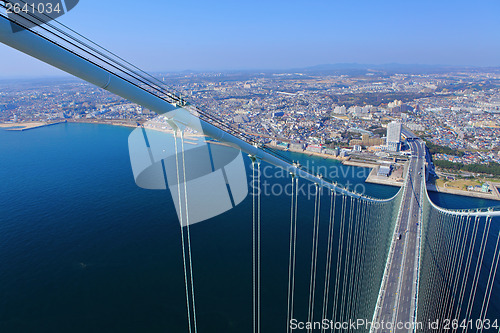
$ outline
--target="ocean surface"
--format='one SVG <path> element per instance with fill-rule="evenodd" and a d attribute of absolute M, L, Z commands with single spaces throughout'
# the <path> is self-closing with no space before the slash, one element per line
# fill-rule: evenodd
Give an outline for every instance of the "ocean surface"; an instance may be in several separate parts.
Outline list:
<path fill-rule="evenodd" d="M 0 332 L 187 332 L 185 295 L 179 225 L 170 194 L 166 191 L 143 190 L 134 183 L 128 152 L 127 139 L 132 129 L 106 125 L 80 124 L 62 124 L 22 132 L 0 131 Z M 197 313 L 200 332 L 252 332 L 252 309 L 251 196 L 239 205 L 220 216 L 193 226 L 191 230 Z M 283 331 L 286 319 L 286 283 L 288 276 L 288 238 L 290 197 L 284 195 L 263 197 L 262 206 L 262 281 L 263 326 L 270 332 Z M 292 158 L 310 166 L 358 192 L 381 198 L 389 198 L 397 193 L 398 188 L 363 183 L 370 169 L 342 166 L 339 162 L 300 154 L 289 154 Z M 430 194 L 438 204 L 450 207 L 483 207 L 497 203 L 485 200 L 441 194 Z M 299 219 L 312 220 L 313 200 L 300 200 Z M 290 180 L 269 166 L 267 172 L 270 190 L 273 183 L 286 185 Z M 299 252 L 298 262 L 310 260 L 310 243 L 305 242 Z M 299 237 L 310 238 L 311 227 L 306 225 L 299 228 Z M 298 283 L 307 282 L 309 271 L 299 272 Z"/>

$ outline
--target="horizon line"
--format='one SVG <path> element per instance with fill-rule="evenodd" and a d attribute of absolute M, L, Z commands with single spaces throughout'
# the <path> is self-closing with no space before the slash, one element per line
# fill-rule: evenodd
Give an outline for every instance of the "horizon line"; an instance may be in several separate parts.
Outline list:
<path fill-rule="evenodd" d="M 408 70 L 415 69 L 478 69 L 500 69 L 500 65 L 458 65 L 436 64 L 400 63 L 395 62 L 374 64 L 350 62 L 340 62 L 338 63 L 332 63 L 312 65 L 303 67 L 287 68 L 244 68 L 222 69 L 188 69 L 190 68 L 175 70 L 158 70 L 150 71 L 144 70 L 144 72 L 152 74 L 165 73 L 172 74 L 188 72 L 195 73 L 205 73 L 216 72 L 220 73 L 241 72 L 289 72 L 312 71 L 354 70 L 371 69 L 370 67 L 375 67 L 372 69 L 386 70 L 390 70 L 390 67 L 404 67 Z M 2 76 L 0 73 L 0 81 L 11 80 L 25 80 L 48 79 L 69 79 L 73 78 L 79 81 L 79 79 L 68 73 L 62 71 L 59 73 L 35 75 L 10 75 Z M 396 68 L 391 69 L 395 70 Z"/>

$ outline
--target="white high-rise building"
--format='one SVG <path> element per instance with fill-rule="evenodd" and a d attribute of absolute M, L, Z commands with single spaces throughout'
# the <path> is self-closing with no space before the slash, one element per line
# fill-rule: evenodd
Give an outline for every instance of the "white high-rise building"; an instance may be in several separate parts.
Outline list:
<path fill-rule="evenodd" d="M 334 109 L 334 114 L 336 114 L 345 115 L 346 113 L 346 109 L 345 105 L 341 105 L 343 106 L 336 106 Z"/>
<path fill-rule="evenodd" d="M 389 150 L 398 152 L 400 148 L 401 136 L 402 124 L 399 122 L 393 121 L 387 125 L 387 145 Z"/>

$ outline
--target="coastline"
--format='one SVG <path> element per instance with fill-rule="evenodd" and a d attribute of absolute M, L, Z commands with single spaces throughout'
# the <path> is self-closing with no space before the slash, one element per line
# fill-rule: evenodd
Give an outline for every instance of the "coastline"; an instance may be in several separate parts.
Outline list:
<path fill-rule="evenodd" d="M 312 152 L 301 149 L 283 149 L 274 145 L 273 148 L 286 151 L 303 154 L 307 156 L 313 156 L 340 161 L 343 165 L 370 168 L 371 170 L 365 182 L 390 186 L 402 187 L 402 181 L 398 179 L 392 179 L 388 177 L 383 178 L 376 175 L 379 165 L 372 162 L 350 161 L 350 157 L 339 157 L 327 154 Z M 22 131 L 60 124 L 63 123 L 82 123 L 102 125 L 109 125 L 126 127 L 131 128 L 135 128 L 139 125 L 144 125 L 144 122 L 111 120 L 99 120 L 83 119 L 79 120 L 71 119 L 69 120 L 50 122 L 3 123 L 0 123 L 0 129 L 11 131 Z M 492 191 L 488 193 L 468 191 L 447 188 L 427 183 L 427 190 L 433 192 L 444 193 L 463 196 L 500 201 L 500 193 L 496 186 L 492 186 Z M 171 129 L 152 127 L 147 126 L 146 128 L 167 133 L 174 133 Z M 193 133 L 188 133 L 187 137 L 201 137 L 205 135 Z M 217 144 L 222 144 L 224 143 L 211 142 Z"/>
<path fill-rule="evenodd" d="M 366 183 L 370 183 L 386 185 L 391 186 L 402 187 L 404 182 L 402 178 L 387 177 L 383 176 L 379 176 L 377 175 L 378 171 L 378 166 L 374 168 L 373 168 L 368 176 L 365 181 Z"/>
<path fill-rule="evenodd" d="M 135 121 L 134 122 L 126 121 L 112 120 L 106 121 L 108 120 L 102 120 L 82 119 L 71 119 L 66 122 L 71 123 L 81 123 L 96 124 L 100 124 L 118 126 L 133 128 L 137 127 L 137 123 L 140 123 Z"/>
<path fill-rule="evenodd" d="M 0 125 L 0 129 L 2 129 L 8 131 L 24 131 L 43 127 L 55 125 L 63 123 L 67 123 L 66 119 L 65 121 L 45 122 L 35 121 L 23 123 L 1 123 Z"/>
<path fill-rule="evenodd" d="M 274 146 L 272 147 L 278 150 L 289 151 L 291 152 L 303 154 L 309 156 L 309 157 L 312 156 L 320 157 L 324 159 L 331 159 L 335 160 L 342 161 L 346 160 L 346 158 L 336 157 L 332 155 L 314 152 L 307 151 L 299 149 L 283 149 L 277 146 L 272 145 Z"/>
<path fill-rule="evenodd" d="M 482 192 L 468 191 L 455 189 L 445 188 L 447 187 L 436 186 L 435 184 L 431 184 L 427 183 L 427 190 L 431 192 L 445 193 L 450 194 L 484 199 L 500 201 L 500 194 L 496 186 L 493 186 L 492 191 L 487 193 Z"/>

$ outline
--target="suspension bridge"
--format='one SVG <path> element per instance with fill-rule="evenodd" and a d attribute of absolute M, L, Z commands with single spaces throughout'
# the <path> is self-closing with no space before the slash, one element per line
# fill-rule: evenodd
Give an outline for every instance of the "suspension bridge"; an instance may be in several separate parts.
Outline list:
<path fill-rule="evenodd" d="M 257 185 L 252 191 L 252 328 L 254 333 L 263 331 L 261 294 L 262 290 L 261 257 L 261 215 L 261 163 L 268 163 L 289 173 L 291 186 L 288 261 L 287 295 L 283 300 L 276 300 L 276 307 L 286 308 L 286 319 L 283 323 L 283 331 L 334 332 L 360 331 L 369 332 L 500 332 L 496 316 L 500 315 L 500 283 L 497 273 L 500 254 L 500 233 L 497 218 L 500 214 L 498 209 L 476 209 L 450 210 L 439 207 L 430 200 L 426 187 L 426 179 L 430 166 L 430 157 L 423 142 L 406 131 L 405 135 L 413 153 L 407 165 L 404 187 L 391 199 L 379 199 L 355 193 L 289 159 L 281 153 L 221 121 L 214 113 L 205 111 L 187 102 L 181 94 L 168 88 L 160 81 L 57 21 L 29 13 L 5 15 L 6 1 L 0 1 L 0 41 L 5 44 L 93 84 L 165 116 L 175 135 L 174 159 L 167 161 L 164 155 L 156 153 L 153 143 L 145 136 L 141 145 L 147 162 L 158 166 L 160 176 L 166 174 L 166 164 L 172 167 L 175 180 L 163 178 L 162 182 L 175 184 L 176 208 L 179 216 L 182 241 L 188 332 L 198 332 L 195 279 L 191 247 L 190 226 L 195 222 L 188 192 L 189 162 L 184 149 L 185 129 L 192 129 L 249 155 L 251 160 L 252 180 Z M 312 230 L 307 284 L 299 283 L 296 272 L 305 268 L 298 266 L 298 243 L 305 235 L 298 235 L 299 225 L 309 223 Z M 299 185 L 302 181 L 314 184 L 314 208 L 308 221 L 298 218 L 303 198 L 299 194 Z M 224 166 L 216 167 L 212 160 L 211 171 L 221 170 L 229 193 L 232 186 Z M 298 290 L 305 290 L 306 300 L 297 295 Z M 325 223 L 327 232 L 320 231 Z M 233 205 L 238 202 L 231 195 Z"/>

